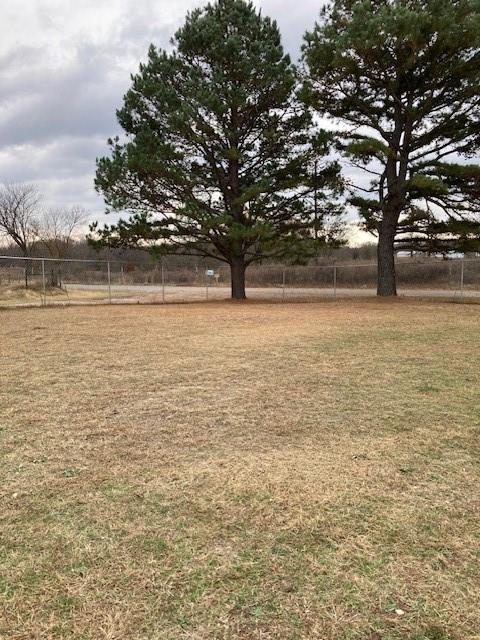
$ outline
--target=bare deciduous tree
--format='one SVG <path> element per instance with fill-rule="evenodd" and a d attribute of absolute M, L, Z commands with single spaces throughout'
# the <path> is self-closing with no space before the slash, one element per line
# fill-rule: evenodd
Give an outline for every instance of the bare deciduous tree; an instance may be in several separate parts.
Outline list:
<path fill-rule="evenodd" d="M 69 251 L 75 239 L 75 234 L 79 229 L 83 225 L 87 222 L 88 216 L 88 212 L 83 208 L 79 206 L 74 206 L 70 208 L 64 208 L 50 209 L 43 214 L 40 226 L 39 236 L 42 244 L 46 249 L 50 257 L 60 259 L 67 257 Z"/>
<path fill-rule="evenodd" d="M 38 188 L 32 184 L 5 184 L 0 187 L 0 231 L 16 244 L 25 257 L 29 256 L 33 245 L 38 236 L 39 221 L 39 211 L 41 199 Z"/>
<path fill-rule="evenodd" d="M 5 184 L 0 187 L 0 233 L 8 237 L 19 249 L 24 257 L 29 257 L 33 246 L 38 237 L 39 222 L 38 222 L 41 197 L 36 184 Z M 28 263 L 25 267 L 25 286 L 28 286 Z"/>
<path fill-rule="evenodd" d="M 67 257 L 70 249 L 75 240 L 75 234 L 83 224 L 85 224 L 88 218 L 88 214 L 86 210 L 79 206 L 74 206 L 70 208 L 57 208 L 48 210 L 44 213 L 40 224 L 39 235 L 40 242 L 45 248 L 51 258 L 61 260 Z M 62 287 L 62 270 L 61 263 L 50 263 L 50 283 L 52 287 Z"/>

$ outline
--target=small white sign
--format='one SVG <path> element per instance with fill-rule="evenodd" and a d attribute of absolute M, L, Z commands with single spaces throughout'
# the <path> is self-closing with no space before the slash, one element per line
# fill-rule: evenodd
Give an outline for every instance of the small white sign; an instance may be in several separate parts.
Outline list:
<path fill-rule="evenodd" d="M 206 271 L 206 275 L 209 277 L 213 277 L 215 274 L 214 270 L 212 269 L 207 269 Z"/>

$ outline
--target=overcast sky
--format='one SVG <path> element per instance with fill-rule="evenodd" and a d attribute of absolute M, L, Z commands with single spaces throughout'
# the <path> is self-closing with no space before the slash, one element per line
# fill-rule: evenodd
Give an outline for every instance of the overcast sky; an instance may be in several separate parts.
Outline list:
<path fill-rule="evenodd" d="M 153 42 L 158 47 L 167 48 L 171 37 L 183 21 L 188 10 L 206 3 L 202 0 L 15 0 L 9 3 L 1 0 L 0 21 L 0 182 L 35 182 L 43 192 L 46 206 L 82 205 L 90 211 L 93 219 L 102 218 L 104 203 L 94 190 L 95 158 L 108 153 L 106 139 L 119 131 L 115 114 L 130 83 L 130 74 L 136 72 L 140 61 L 145 59 L 149 44 Z M 276 19 L 282 32 L 284 45 L 294 59 L 298 58 L 302 37 L 307 28 L 311 28 L 319 13 L 321 0 L 255 0 L 264 13 Z"/>

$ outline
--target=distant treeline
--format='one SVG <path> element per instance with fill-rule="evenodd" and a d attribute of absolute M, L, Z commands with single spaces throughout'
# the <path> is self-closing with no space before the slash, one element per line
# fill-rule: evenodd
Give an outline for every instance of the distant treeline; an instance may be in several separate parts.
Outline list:
<path fill-rule="evenodd" d="M 85 240 L 78 240 L 70 243 L 62 258 L 82 260 L 117 261 L 126 263 L 145 264 L 151 264 L 153 259 L 149 252 L 137 249 L 97 249 L 93 247 Z M 310 261 L 311 265 L 330 264 L 337 261 L 343 262 L 360 260 L 365 261 L 374 261 L 376 257 L 376 245 L 372 243 L 367 243 L 357 247 L 343 246 L 339 248 L 326 248 L 319 251 L 318 256 Z M 165 263 L 172 266 L 179 266 L 191 267 L 208 264 L 214 267 L 223 263 L 212 258 L 206 258 L 178 255 L 169 255 L 164 258 Z M 9 244 L 0 245 L 0 254 L 10 256 L 20 256 L 17 245 Z M 51 257 L 40 242 L 33 245 L 30 253 L 30 257 Z M 272 261 L 265 260 L 263 264 L 272 264 Z"/>
<path fill-rule="evenodd" d="M 77 240 L 70 243 L 63 256 L 64 259 L 109 261 L 116 261 L 128 264 L 129 263 L 147 266 L 155 263 L 154 259 L 148 251 L 137 249 L 96 249 L 85 240 Z M 376 262 L 377 248 L 373 242 L 354 247 L 350 246 L 343 246 L 336 248 L 327 247 L 319 251 L 318 256 L 305 264 L 312 266 L 330 265 L 335 263 L 368 262 Z M 164 264 L 174 268 L 191 268 L 209 266 L 213 269 L 225 264 L 212 258 L 207 258 L 177 255 L 168 255 L 163 258 Z M 31 257 L 57 257 L 49 255 L 43 244 L 39 242 L 34 244 L 30 253 Z M 8 256 L 19 256 L 20 252 L 14 243 L 0 245 L 0 254 Z M 403 251 L 397 253 L 398 257 L 414 257 L 423 262 L 428 261 L 428 257 L 423 253 L 410 253 Z M 477 253 L 465 254 L 465 257 L 472 258 L 478 257 Z M 276 264 L 271 260 L 265 260 L 261 264 L 267 265 Z M 429 257 L 437 260 L 441 257 L 445 259 L 449 257 L 435 255 Z M 460 256 L 450 256 L 450 258 L 457 258 Z"/>

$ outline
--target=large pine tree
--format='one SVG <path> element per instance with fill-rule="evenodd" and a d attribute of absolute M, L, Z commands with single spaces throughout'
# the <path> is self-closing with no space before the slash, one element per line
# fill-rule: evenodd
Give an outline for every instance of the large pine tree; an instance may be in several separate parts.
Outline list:
<path fill-rule="evenodd" d="M 309 197 L 314 188 L 334 191 L 339 185 L 339 166 L 326 160 L 331 137 L 321 132 L 313 133 L 311 115 L 297 99 L 298 82 L 296 69 L 283 50 L 277 25 L 243 0 L 219 0 L 187 15 L 185 24 L 175 35 L 172 54 L 150 47 L 147 63 L 141 65 L 117 115 L 125 134 L 124 138 L 110 141 L 111 156 L 97 160 L 96 188 L 103 196 L 110 210 L 130 212 L 130 218 L 102 229 L 94 227 L 94 236 L 101 242 L 116 246 L 154 247 L 158 251 L 215 257 L 231 266 L 232 298 L 245 298 L 245 268 L 254 261 L 298 255 L 309 239 L 312 214 Z M 314 179 L 311 169 L 315 160 L 319 168 Z"/>
<path fill-rule="evenodd" d="M 470 242 L 480 219 L 480 167 L 471 160 L 480 148 L 480 0 L 335 0 L 322 10 L 321 21 L 306 37 L 304 52 L 307 69 L 304 98 L 322 114 L 330 116 L 342 123 L 342 148 L 352 164 L 372 178 L 370 184 L 355 182 L 351 200 L 365 221 L 366 228 L 378 233 L 378 295 L 396 295 L 396 284 L 394 256 L 396 239 L 408 232 L 410 239 L 434 235 L 438 245 L 449 238 L 451 247 L 464 246 L 454 242 L 468 236 Z"/>

